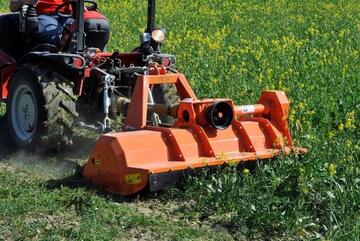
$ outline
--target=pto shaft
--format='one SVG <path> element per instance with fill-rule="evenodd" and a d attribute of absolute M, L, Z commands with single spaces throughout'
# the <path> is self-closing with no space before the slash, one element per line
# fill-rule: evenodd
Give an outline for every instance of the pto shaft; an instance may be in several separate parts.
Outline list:
<path fill-rule="evenodd" d="M 234 106 L 235 112 L 237 117 L 239 117 L 247 115 L 262 114 L 266 114 L 270 113 L 270 109 L 268 106 L 261 104 L 256 104 L 254 105 Z"/>

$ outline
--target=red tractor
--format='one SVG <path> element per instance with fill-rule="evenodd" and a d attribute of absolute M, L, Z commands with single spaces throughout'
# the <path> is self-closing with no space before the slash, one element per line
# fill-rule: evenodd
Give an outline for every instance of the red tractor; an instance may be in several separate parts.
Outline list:
<path fill-rule="evenodd" d="M 161 46 L 165 40 L 164 30 L 155 27 L 155 0 L 148 0 L 148 19 L 146 32 L 142 33 L 140 46 L 128 53 L 108 53 L 103 51 L 109 37 L 109 23 L 97 10 L 97 4 L 91 0 L 71 0 L 60 6 L 56 12 L 64 17 L 63 8 L 71 5 L 72 13 L 64 16 L 75 18 L 75 22 L 63 35 L 60 48 L 47 44 L 37 44 L 32 37 L 32 32 L 36 27 L 36 12 L 31 6 L 23 7 L 19 14 L 10 14 L 0 15 L 0 46 L 11 58 L 3 53 L 0 69 L 0 101 L 6 102 L 8 130 L 12 141 L 19 147 L 41 148 L 45 150 L 54 150 L 71 144 L 74 127 L 92 129 L 104 133 L 97 142 L 84 169 L 84 178 L 110 191 L 126 195 L 136 193 L 149 184 L 151 190 L 164 189 L 176 181 L 183 172 L 191 169 L 228 163 L 272 158 L 282 152 L 287 154 L 294 150 L 287 122 L 289 103 L 284 93 L 279 91 L 264 91 L 256 105 L 236 106 L 230 99 L 214 99 L 198 100 L 184 76 L 175 69 L 175 56 L 161 53 Z M 120 133 L 115 133 L 114 124 L 121 115 L 125 120 Z M 1 26 L 1 22 L 11 19 L 12 25 Z"/>
<path fill-rule="evenodd" d="M 71 144 L 74 125 L 81 126 L 101 131 L 110 131 L 112 126 L 110 118 L 126 114 L 126 108 L 132 94 L 137 75 L 149 73 L 149 67 L 163 64 L 164 69 L 174 71 L 175 57 L 160 53 L 160 47 L 165 37 L 163 30 L 155 29 L 154 18 L 155 2 L 151 2 L 147 32 L 142 34 L 141 46 L 129 53 L 106 53 L 102 52 L 109 38 L 109 24 L 107 19 L 97 12 L 97 4 L 93 1 L 85 1 L 69 1 L 58 7 L 57 12 L 60 16 L 73 17 L 76 21 L 63 35 L 61 48 L 47 44 L 37 44 L 32 36 L 32 32 L 36 27 L 36 10 L 30 6 L 24 6 L 19 14 L 4 14 L 0 16 L 2 59 L 6 59 L 1 65 L 0 100 L 7 102 L 7 116 L 9 131 L 11 139 L 17 146 L 39 148 L 50 150 Z M 74 11 L 70 14 L 64 14 L 62 9 L 67 7 L 71 4 Z M 10 60 L 4 52 L 11 56 L 17 62 Z M 158 88 L 157 92 L 161 92 L 163 88 Z M 86 11 L 82 10 L 86 3 Z"/>

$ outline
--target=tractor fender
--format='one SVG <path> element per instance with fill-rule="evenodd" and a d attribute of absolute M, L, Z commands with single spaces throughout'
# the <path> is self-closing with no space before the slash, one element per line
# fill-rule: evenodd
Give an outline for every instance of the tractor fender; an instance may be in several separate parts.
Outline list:
<path fill-rule="evenodd" d="M 85 59 L 80 55 L 76 54 L 59 53 L 43 52 L 31 52 L 23 56 L 18 62 L 18 66 L 27 63 L 38 63 L 46 65 L 55 67 L 58 71 L 68 77 L 73 78 L 78 78 L 84 74 L 85 67 L 86 63 Z"/>

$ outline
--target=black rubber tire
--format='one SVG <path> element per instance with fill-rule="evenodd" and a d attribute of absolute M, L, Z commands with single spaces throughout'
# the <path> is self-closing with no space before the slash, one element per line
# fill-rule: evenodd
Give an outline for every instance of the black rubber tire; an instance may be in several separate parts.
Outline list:
<path fill-rule="evenodd" d="M 172 107 L 179 104 L 180 100 L 175 84 L 159 84 L 161 85 L 156 85 L 154 86 L 152 91 L 154 102 L 158 104 L 163 104 L 167 106 L 168 107 Z M 162 123 L 172 124 L 175 122 L 175 118 L 171 116 L 164 114 L 160 114 L 159 116 Z"/>
<path fill-rule="evenodd" d="M 54 71 L 50 68 L 44 65 L 34 64 L 26 64 L 18 67 L 10 82 L 9 95 L 7 102 L 7 119 L 9 135 L 12 141 L 16 146 L 38 151 L 42 153 L 52 151 L 57 151 L 68 148 L 72 145 L 73 131 L 74 120 L 79 116 L 76 110 L 76 102 L 77 98 L 73 91 L 73 84 L 60 74 Z M 37 111 L 37 120 L 30 138 L 23 140 L 17 134 L 13 125 L 12 113 L 15 109 L 12 99 L 15 91 L 21 85 L 25 85 L 32 90 L 35 96 Z"/>

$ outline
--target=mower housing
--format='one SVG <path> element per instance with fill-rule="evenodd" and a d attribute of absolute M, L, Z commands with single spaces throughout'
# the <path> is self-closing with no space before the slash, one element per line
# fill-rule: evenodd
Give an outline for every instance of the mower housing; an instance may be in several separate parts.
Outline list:
<path fill-rule="evenodd" d="M 197 100 L 183 74 L 165 74 L 157 75 L 138 76 L 126 123 L 127 132 L 102 135 L 97 142 L 84 169 L 83 175 L 85 179 L 108 191 L 125 195 L 131 195 L 143 190 L 147 185 L 153 191 L 169 187 L 185 172 L 200 168 L 225 164 L 273 158 L 282 152 L 288 155 L 291 151 L 300 152 L 305 150 L 293 148 L 293 146 L 288 126 L 289 102 L 283 91 L 263 91 L 257 105 L 235 106 L 232 100 L 224 99 L 217 99 Z M 148 107 L 148 89 L 151 85 L 164 83 L 175 84 L 182 100 L 177 109 L 177 116 L 175 124 L 171 127 L 153 126 L 146 125 L 146 119 Z"/>

